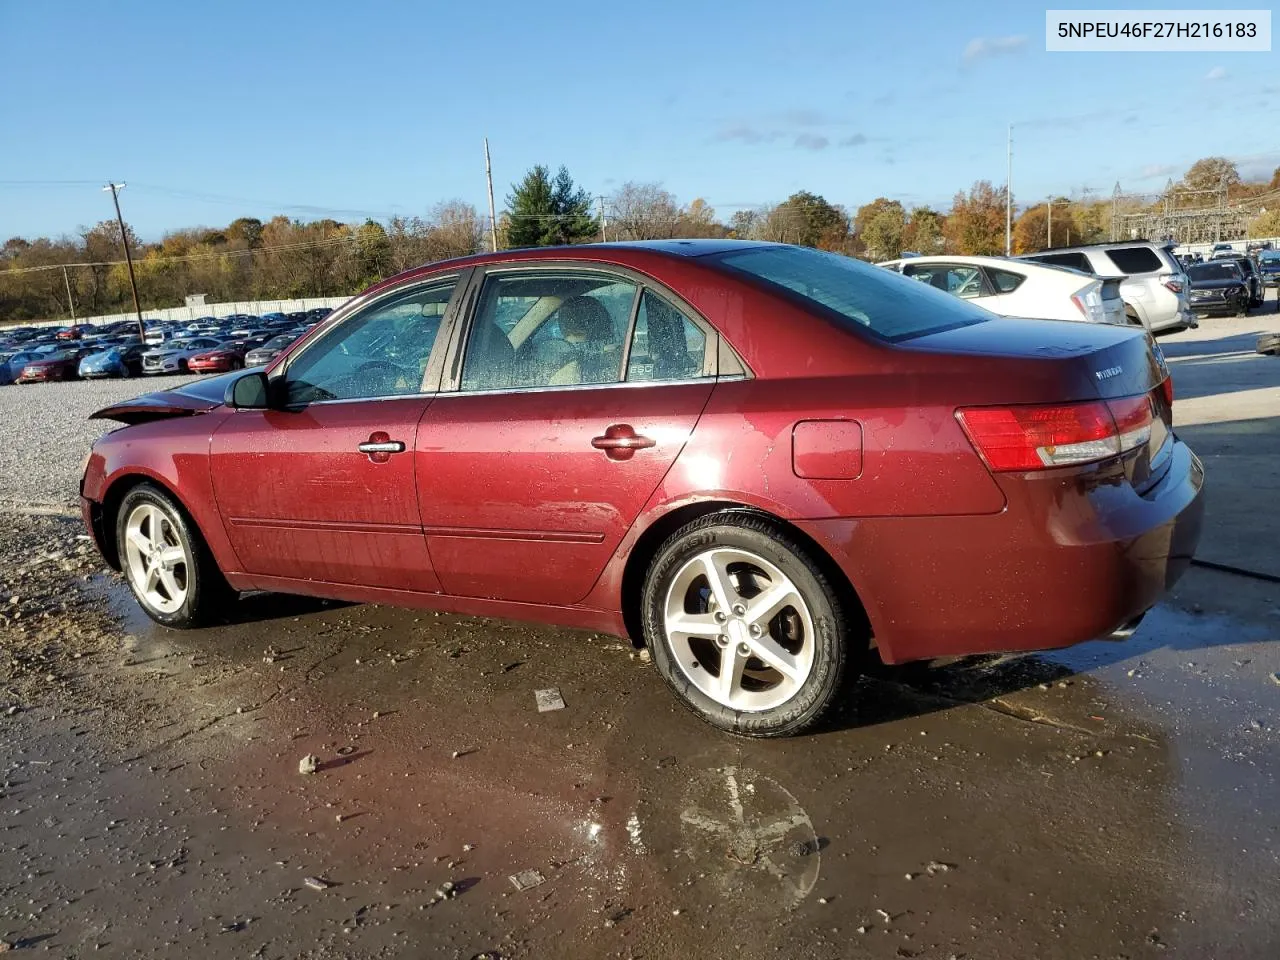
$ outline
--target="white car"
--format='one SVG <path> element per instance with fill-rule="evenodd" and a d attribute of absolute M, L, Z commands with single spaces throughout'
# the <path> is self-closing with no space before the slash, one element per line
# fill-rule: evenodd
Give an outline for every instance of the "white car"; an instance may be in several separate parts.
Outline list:
<path fill-rule="evenodd" d="M 922 256 L 884 262 L 878 265 L 924 282 L 1004 316 L 1063 320 L 1124 325 L 1128 323 L 1120 290 L 1120 278 L 1101 278 L 1072 269 L 988 256 Z"/>

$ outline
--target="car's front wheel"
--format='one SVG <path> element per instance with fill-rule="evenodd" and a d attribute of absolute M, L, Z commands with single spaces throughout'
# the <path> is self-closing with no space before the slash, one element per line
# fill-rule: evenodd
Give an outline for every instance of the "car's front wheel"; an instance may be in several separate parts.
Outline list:
<path fill-rule="evenodd" d="M 219 570 L 213 557 L 199 532 L 169 495 L 152 484 L 144 483 L 131 489 L 124 497 L 117 516 L 116 537 L 121 568 L 132 591 L 145 612 L 154 620 L 166 626 L 182 628 L 202 625 L 210 621 L 234 594 Z"/>
<path fill-rule="evenodd" d="M 741 511 L 706 516 L 681 528 L 660 548 L 650 567 L 643 593 L 644 633 L 656 667 L 680 699 L 706 721 L 725 730 L 746 736 L 770 737 L 796 734 L 816 724 L 834 703 L 866 642 L 851 635 L 840 593 L 803 545 L 782 527 L 765 517 Z"/>

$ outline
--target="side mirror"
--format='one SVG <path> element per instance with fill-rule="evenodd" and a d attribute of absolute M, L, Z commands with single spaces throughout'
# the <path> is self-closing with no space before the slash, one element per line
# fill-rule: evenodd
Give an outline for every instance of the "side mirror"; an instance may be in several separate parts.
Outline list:
<path fill-rule="evenodd" d="M 255 371 L 241 376 L 230 383 L 225 391 L 224 402 L 227 406 L 238 409 L 267 409 L 270 405 L 270 386 L 267 376 L 262 371 Z"/>

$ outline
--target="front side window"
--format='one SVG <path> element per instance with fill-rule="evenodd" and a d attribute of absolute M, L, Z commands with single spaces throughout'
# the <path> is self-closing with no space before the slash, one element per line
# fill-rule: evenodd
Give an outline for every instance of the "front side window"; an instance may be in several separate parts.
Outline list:
<path fill-rule="evenodd" d="M 705 367 L 707 338 L 704 332 L 680 311 L 649 290 L 645 290 L 640 301 L 630 350 L 626 380 L 630 382 L 684 380 L 709 375 Z"/>
<path fill-rule="evenodd" d="M 620 381 L 623 349 L 638 291 L 634 283 L 603 274 L 557 272 L 541 274 L 523 273 L 487 277 L 464 353 L 461 389 L 484 390 L 614 383 Z"/>
<path fill-rule="evenodd" d="M 285 375 L 287 403 L 293 405 L 330 400 L 367 399 L 418 394 L 426 391 L 425 379 L 428 362 L 456 282 L 452 280 L 421 288 L 367 307 L 326 333 L 290 363 Z"/>

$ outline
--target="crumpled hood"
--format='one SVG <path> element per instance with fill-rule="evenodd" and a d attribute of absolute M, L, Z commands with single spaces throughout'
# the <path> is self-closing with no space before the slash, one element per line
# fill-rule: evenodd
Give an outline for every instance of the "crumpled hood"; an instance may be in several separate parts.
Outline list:
<path fill-rule="evenodd" d="M 223 405 L 226 388 L 231 381 L 243 375 L 242 370 L 219 376 L 207 378 L 170 390 L 158 391 L 105 407 L 91 414 L 89 419 L 103 419 L 114 420 L 127 424 L 136 424 L 164 418 L 203 414 Z"/>

